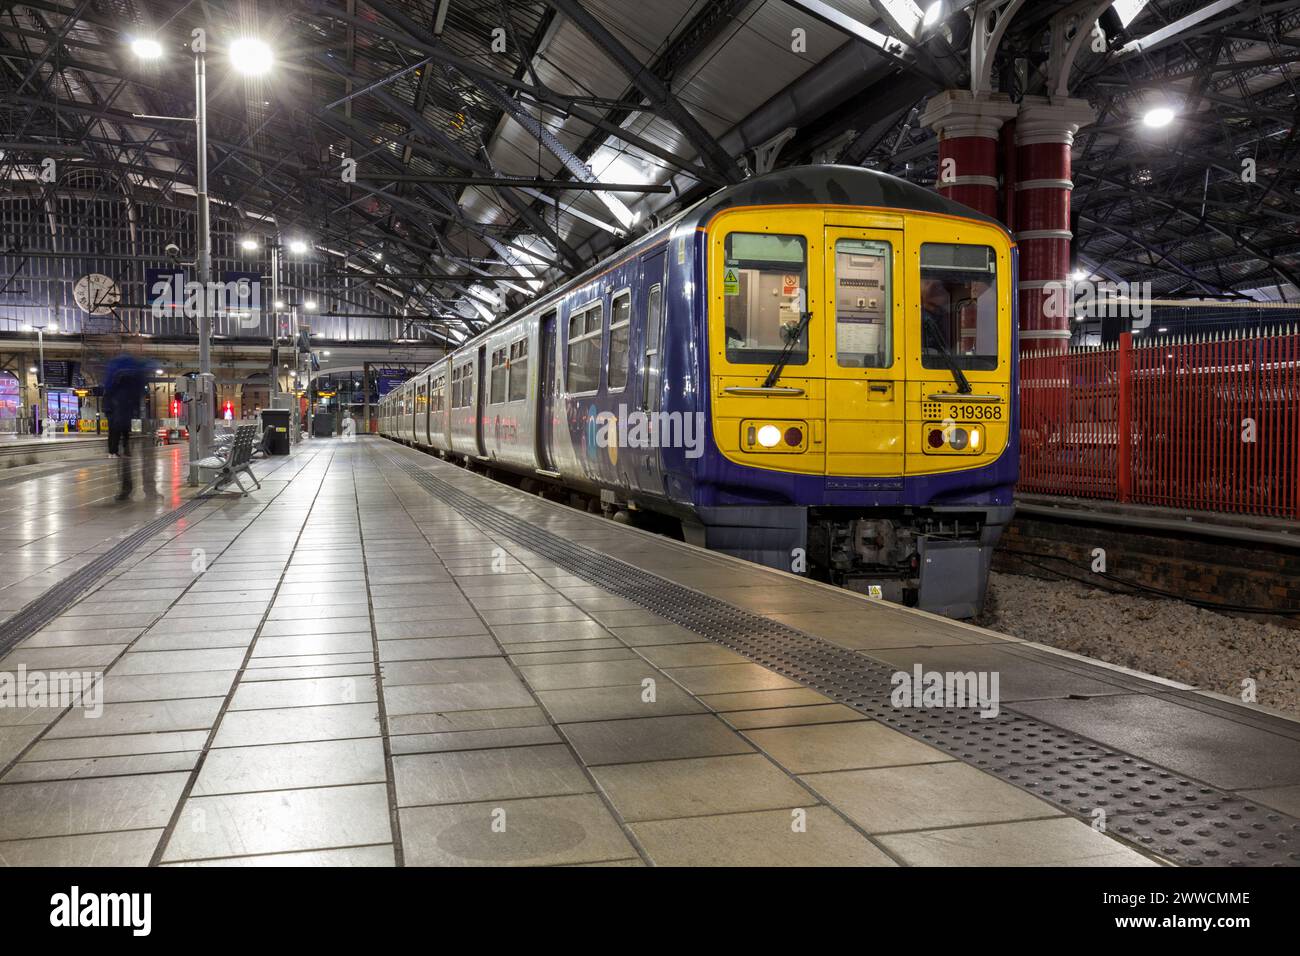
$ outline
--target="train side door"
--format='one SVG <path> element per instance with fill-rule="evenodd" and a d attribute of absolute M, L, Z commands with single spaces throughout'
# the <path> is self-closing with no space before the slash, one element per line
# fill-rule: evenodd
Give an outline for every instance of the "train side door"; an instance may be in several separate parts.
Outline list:
<path fill-rule="evenodd" d="M 536 399 L 536 458 L 540 471 L 556 475 L 552 454 L 552 438 L 557 402 L 556 355 L 557 351 L 556 338 L 557 310 L 552 309 L 542 316 L 539 323 L 539 349 L 538 389 Z"/>
<path fill-rule="evenodd" d="M 475 436 L 477 455 L 481 458 L 485 458 L 487 453 L 485 444 L 484 427 L 484 421 L 486 413 L 487 348 L 485 344 L 479 346 L 477 352 L 477 361 L 474 371 L 474 406 Z"/>
<path fill-rule="evenodd" d="M 640 324 L 642 328 L 641 345 L 642 357 L 640 368 L 638 397 L 641 411 L 647 415 L 653 427 L 661 410 L 664 348 L 663 337 L 665 322 L 665 274 L 666 250 L 662 248 L 642 258 L 639 278 L 640 286 L 636 301 L 643 312 Z M 641 490 L 655 494 L 664 494 L 661 453 L 656 441 L 639 450 L 636 483 Z"/>
<path fill-rule="evenodd" d="M 906 444 L 903 282 L 903 230 L 827 226 L 824 241 L 826 321 L 823 325 L 826 353 L 826 474 L 830 476 L 895 477 L 903 475 Z"/>

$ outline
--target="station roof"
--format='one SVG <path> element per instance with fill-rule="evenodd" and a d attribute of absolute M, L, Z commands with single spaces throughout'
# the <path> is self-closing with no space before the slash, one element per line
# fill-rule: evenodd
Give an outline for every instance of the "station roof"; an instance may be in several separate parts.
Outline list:
<path fill-rule="evenodd" d="M 7 5 L 0 17 L 0 164 L 13 188 L 36 188 L 39 157 L 56 154 L 74 170 L 58 184 L 128 193 L 140 202 L 189 204 L 195 183 L 193 127 L 164 117 L 189 116 L 194 108 L 191 32 L 202 27 L 208 42 L 210 192 L 219 214 L 232 216 L 252 231 L 304 236 L 401 292 L 395 303 L 457 338 L 492 320 L 494 299 L 516 301 L 583 268 L 714 189 L 768 168 L 829 161 L 880 169 L 926 187 L 935 181 L 936 142 L 917 120 L 929 95 L 969 84 L 972 2 L 945 0 L 927 20 L 928 4 L 899 0 L 276 0 L 218 3 L 181 0 L 35 0 Z M 1079 267 L 1110 278 L 1150 280 L 1157 294 L 1300 300 L 1300 168 L 1294 155 L 1300 13 L 1295 4 L 1120 0 L 1106 20 L 1111 37 L 1103 53 L 1085 44 L 1069 78 L 1069 94 L 1092 102 L 1099 120 L 1079 133 L 1073 152 Z M 995 84 L 1014 98 L 1045 92 L 1052 19 L 1067 9 L 1096 16 L 1106 3 L 1019 2 L 994 62 Z M 253 80 L 231 70 L 224 53 L 234 38 L 262 37 L 276 53 L 270 76 Z M 1163 131 L 1142 124 L 1153 104 L 1169 104 L 1177 116 Z M 165 55 L 148 63 L 132 56 L 130 43 L 156 37 Z M 637 187 L 615 192 L 578 188 L 583 182 Z M 355 181 L 344 177 L 345 159 L 356 159 Z"/>

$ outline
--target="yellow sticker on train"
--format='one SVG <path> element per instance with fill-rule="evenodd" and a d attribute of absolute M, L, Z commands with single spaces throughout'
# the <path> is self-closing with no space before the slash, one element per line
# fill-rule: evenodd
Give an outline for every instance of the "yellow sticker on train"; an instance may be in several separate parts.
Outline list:
<path fill-rule="evenodd" d="M 729 267 L 724 270 L 723 285 L 724 296 L 732 296 L 740 294 L 740 287 L 738 271 L 734 268 Z"/>

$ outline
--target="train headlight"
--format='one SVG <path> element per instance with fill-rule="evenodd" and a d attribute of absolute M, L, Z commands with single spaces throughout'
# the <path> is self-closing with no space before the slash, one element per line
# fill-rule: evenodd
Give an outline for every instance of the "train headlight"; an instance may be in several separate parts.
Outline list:
<path fill-rule="evenodd" d="M 987 426 L 976 423 L 964 423 L 958 424 L 950 420 L 941 422 L 933 421 L 923 422 L 919 437 L 920 451 L 927 455 L 950 455 L 977 456 L 985 454 L 991 440 L 986 433 Z"/>
<path fill-rule="evenodd" d="M 808 450 L 809 438 L 809 423 L 801 420 L 767 420 L 759 419 L 742 421 L 740 431 L 740 446 L 742 451 L 759 454 L 801 454 Z"/>

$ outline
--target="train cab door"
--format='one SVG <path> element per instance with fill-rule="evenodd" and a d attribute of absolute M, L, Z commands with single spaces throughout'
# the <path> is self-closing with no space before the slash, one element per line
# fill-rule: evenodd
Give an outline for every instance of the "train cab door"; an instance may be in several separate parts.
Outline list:
<path fill-rule="evenodd" d="M 665 311 L 665 274 L 666 250 L 661 248 L 642 258 L 639 280 L 640 288 L 635 301 L 643 312 L 640 324 L 642 329 L 641 344 L 642 356 L 638 386 L 639 409 L 647 415 L 650 422 L 658 421 L 661 403 L 663 375 Z M 663 494 L 662 462 L 658 443 L 654 442 L 638 450 L 636 484 L 640 490 L 654 494 Z"/>
<path fill-rule="evenodd" d="M 477 360 L 474 371 L 473 393 L 474 397 L 475 444 L 477 456 L 485 459 L 487 454 L 484 434 L 486 402 L 487 358 L 487 349 L 485 344 L 479 346 L 477 352 Z"/>
<path fill-rule="evenodd" d="M 558 398 L 557 392 L 556 359 L 557 348 L 556 339 L 557 310 L 551 309 L 539 319 L 538 378 L 538 388 L 536 398 L 536 460 L 540 471 L 556 477 L 552 453 L 554 424 Z"/>
<path fill-rule="evenodd" d="M 906 445 L 904 336 L 903 331 L 904 261 L 903 230 L 827 226 L 824 245 L 826 321 L 821 325 L 825 335 L 826 413 L 826 472 L 827 476 L 892 477 L 903 475 Z"/>

